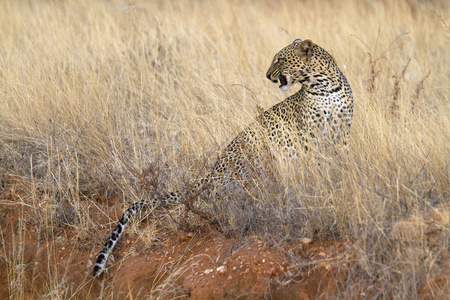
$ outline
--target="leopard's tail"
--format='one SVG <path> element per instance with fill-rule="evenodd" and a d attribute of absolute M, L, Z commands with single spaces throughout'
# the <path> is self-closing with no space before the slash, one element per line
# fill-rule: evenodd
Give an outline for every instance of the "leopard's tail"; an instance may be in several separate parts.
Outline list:
<path fill-rule="evenodd" d="M 169 206 L 175 204 L 178 197 L 178 193 L 170 193 L 160 198 L 146 199 L 136 202 L 129 207 L 124 213 L 117 224 L 115 228 L 101 250 L 97 258 L 93 271 L 93 276 L 98 277 L 102 273 L 105 268 L 105 265 L 115 246 L 121 236 L 131 220 L 131 219 L 145 207 L 153 208 L 159 206 Z"/>

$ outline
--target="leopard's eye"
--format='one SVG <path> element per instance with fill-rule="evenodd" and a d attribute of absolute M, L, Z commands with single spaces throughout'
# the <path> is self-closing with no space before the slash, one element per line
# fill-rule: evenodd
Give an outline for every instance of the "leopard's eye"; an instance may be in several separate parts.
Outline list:
<path fill-rule="evenodd" d="M 277 59 L 276 57 L 275 64 L 276 64 L 278 65 L 285 62 L 287 60 L 283 57 L 278 57 Z"/>

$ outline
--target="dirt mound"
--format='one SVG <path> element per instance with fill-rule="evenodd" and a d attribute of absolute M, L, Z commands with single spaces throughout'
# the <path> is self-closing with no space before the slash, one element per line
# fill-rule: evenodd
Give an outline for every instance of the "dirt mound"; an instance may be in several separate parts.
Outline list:
<path fill-rule="evenodd" d="M 50 299 L 59 298 L 90 299 L 94 298 L 109 299 L 171 299 L 326 299 L 334 295 L 344 294 L 351 299 L 361 299 L 375 295 L 381 282 L 363 278 L 357 274 L 358 248 L 349 241 L 328 241 L 305 238 L 292 242 L 282 242 L 271 237 L 249 238 L 241 242 L 236 238 L 228 237 L 207 227 L 194 233 L 189 230 L 166 231 L 162 229 L 158 231 L 164 238 L 149 247 L 132 233 L 126 233 L 114 253 L 115 259 L 110 259 L 106 271 L 98 278 L 92 278 L 93 264 L 103 241 L 91 237 L 81 240 L 75 226 L 62 225 L 46 227 L 33 219 L 35 211 L 22 200 L 27 190 L 15 185 L 15 190 L 1 193 L 0 214 L 2 247 L 0 253 L 0 299 L 14 298 L 23 299 Z M 408 238 L 417 229 L 428 233 L 432 244 L 436 235 L 448 221 L 448 205 L 424 212 L 418 222 L 416 217 L 396 223 L 392 232 L 394 240 Z M 445 276 L 429 276 L 417 289 L 424 299 L 433 299 L 435 290 L 444 290 L 448 286 Z M 90 217 L 98 224 L 105 224 L 107 218 L 97 208 L 89 211 Z M 110 207 L 110 214 L 119 216 L 121 212 L 120 205 Z M 143 230 L 152 221 L 142 224 Z"/>
<path fill-rule="evenodd" d="M 89 243 L 85 244 L 79 241 L 73 228 L 66 226 L 50 239 L 40 232 L 32 222 L 19 222 L 20 217 L 27 213 L 24 207 L 12 201 L 2 208 L 2 227 L 5 258 L 0 261 L 0 298 L 5 299 L 12 296 L 20 298 L 52 298 L 57 295 L 63 298 L 91 298 L 136 299 L 148 297 L 170 299 L 175 297 L 197 299 L 256 299 L 261 298 L 284 299 L 310 299 L 328 296 L 345 278 L 345 274 L 338 272 L 345 260 L 350 248 L 348 243 L 336 241 L 314 241 L 304 238 L 302 242 L 278 244 L 255 240 L 239 244 L 236 239 L 224 237 L 216 232 L 197 234 L 179 232 L 170 234 L 165 243 L 148 250 L 141 241 L 130 235 L 126 235 L 115 252 L 115 259 L 108 267 L 108 271 L 95 280 L 92 276 L 92 263 L 99 247 Z"/>

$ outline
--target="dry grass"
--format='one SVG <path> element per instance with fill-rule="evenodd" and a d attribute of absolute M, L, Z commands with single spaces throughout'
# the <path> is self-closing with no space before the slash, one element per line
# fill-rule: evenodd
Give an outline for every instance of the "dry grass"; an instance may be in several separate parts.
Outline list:
<path fill-rule="evenodd" d="M 136 202 L 142 195 L 172 190 L 195 180 L 212 164 L 218 151 L 258 114 L 258 107 L 268 108 L 288 96 L 266 79 L 264 75 L 275 53 L 296 38 L 309 38 L 333 54 L 353 88 L 356 108 L 348 154 L 308 152 L 298 163 L 279 161 L 274 171 L 276 182 L 258 177 L 256 187 L 251 193 L 238 187 L 228 190 L 230 196 L 212 210 L 219 215 L 223 232 L 247 232 L 256 236 L 276 232 L 280 238 L 337 238 L 353 240 L 357 254 L 349 276 L 338 298 L 352 297 L 356 286 L 373 286 L 371 297 L 410 299 L 420 298 L 421 288 L 429 288 L 434 298 L 442 298 L 449 289 L 449 212 L 444 209 L 433 224 L 433 237 L 426 229 L 429 211 L 441 211 L 449 201 L 450 144 L 449 57 L 448 1 L 275 1 L 115 1 L 87 1 L 2 1 L 0 5 L 0 177 L 2 189 L 6 191 L 19 182 L 27 187 L 24 196 L 13 203 L 3 200 L 1 204 L 32 208 L 32 214 L 24 214 L 21 222 L 30 222 L 40 229 L 41 238 L 53 243 L 59 227 L 67 224 L 77 229 L 78 237 L 97 252 L 110 228 L 99 228 L 88 214 L 94 208 L 115 220 L 102 200 L 114 194 Z M 20 248 L 12 254 L 2 247 L 0 258 L 7 264 L 12 298 L 23 298 L 20 282 L 24 280 Z M 42 291 L 48 298 L 63 298 L 67 296 L 62 275 L 49 265 L 49 286 Z M 153 176 L 144 189 L 138 189 L 139 175 Z M 430 285 L 435 277 L 444 278 L 444 284 Z M 2 224 L 2 237 L 11 233 Z"/>

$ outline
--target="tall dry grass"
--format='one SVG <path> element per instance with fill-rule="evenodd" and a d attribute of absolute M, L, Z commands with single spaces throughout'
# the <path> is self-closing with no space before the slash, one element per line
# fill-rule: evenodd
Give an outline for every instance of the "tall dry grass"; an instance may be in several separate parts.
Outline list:
<path fill-rule="evenodd" d="M 373 287 L 371 297 L 411 299 L 420 297 L 421 287 L 430 287 L 434 298 L 444 297 L 449 288 L 449 224 L 448 219 L 450 150 L 449 87 L 449 4 L 445 1 L 197 1 L 2 1 L 0 5 L 0 166 L 2 189 L 6 190 L 20 181 L 29 192 L 18 202 L 2 200 L 3 205 L 12 205 L 18 212 L 29 206 L 33 211 L 20 219 L 39 228 L 42 238 L 53 243 L 60 226 L 70 225 L 96 254 L 110 228 L 99 228 L 88 213 L 90 207 L 110 217 L 107 204 L 96 200 L 114 194 L 124 198 L 124 207 L 146 195 L 175 189 L 195 180 L 212 164 L 217 153 L 257 115 L 260 107 L 266 109 L 290 95 L 280 91 L 264 75 L 274 54 L 296 38 L 309 38 L 333 54 L 352 86 L 356 105 L 348 153 L 309 152 L 296 162 L 279 159 L 273 172 L 277 179 L 258 178 L 251 193 L 241 187 L 227 188 L 228 196 L 211 210 L 218 215 L 223 231 L 239 234 L 244 231 L 256 236 L 277 232 L 278 237 L 293 239 L 303 237 L 352 240 L 357 251 L 339 298 L 352 297 L 356 286 Z M 24 281 L 19 242 L 17 251 L 9 252 L 3 248 L 0 256 L 7 266 L 12 298 L 22 298 L 24 294 L 19 284 Z M 48 298 L 67 297 L 64 276 L 49 264 L 49 285 L 43 291 Z M 138 179 L 145 174 L 156 177 L 149 187 L 139 188 Z M 444 284 L 433 284 L 435 278 L 447 280 Z M 2 225 L 2 236 L 12 234 Z M 429 218 L 434 221 L 430 239 Z M 111 227 L 117 221 L 111 215 Z"/>

